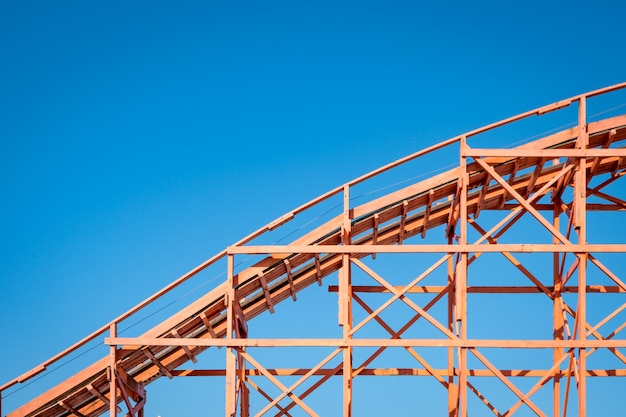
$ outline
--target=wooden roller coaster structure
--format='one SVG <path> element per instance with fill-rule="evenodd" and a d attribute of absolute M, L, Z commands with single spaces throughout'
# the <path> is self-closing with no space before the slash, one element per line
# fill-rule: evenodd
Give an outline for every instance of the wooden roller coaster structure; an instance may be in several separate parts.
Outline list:
<path fill-rule="evenodd" d="M 36 368 L 0 386 L 0 394 L 34 377 L 102 335 L 109 354 L 40 394 L 5 416 L 50 417 L 116 415 L 143 416 L 147 397 L 145 387 L 159 378 L 201 375 L 225 377 L 225 416 L 317 414 L 308 397 L 328 380 L 341 380 L 341 404 L 335 415 L 351 416 L 358 393 L 353 380 L 364 376 L 428 378 L 443 388 L 448 400 L 439 408 L 450 416 L 466 416 L 478 406 L 501 417 L 520 411 L 539 416 L 593 413 L 586 390 L 590 378 L 613 378 L 626 389 L 626 338 L 620 333 L 626 326 L 626 280 L 623 273 L 602 260 L 626 254 L 626 238 L 618 226 L 611 241 L 589 241 L 588 233 L 594 226 L 587 213 L 617 214 L 626 211 L 626 196 L 611 193 L 626 174 L 626 114 L 589 122 L 587 112 L 587 100 L 625 88 L 625 82 L 551 104 L 450 139 L 386 165 L 332 190 L 290 212 L 212 257 L 124 314 Z M 320 285 L 326 280 L 337 279 L 328 292 L 338 293 L 338 338 L 251 338 L 251 320 L 316 283 Z M 468 299 L 476 293 L 496 297 L 505 294 L 536 294 L 549 302 L 548 334 L 516 338 L 475 337 L 471 334 L 490 334 L 489 327 L 477 332 L 469 331 Z M 226 265 L 225 281 L 139 336 L 120 337 L 117 326 L 218 261 Z M 455 153 L 456 167 L 357 205 L 350 196 L 355 186 L 442 150 Z M 473 145 L 474 136 L 569 107 L 576 116 L 573 126 L 511 148 L 480 148 Z M 286 227 L 295 218 L 333 198 L 341 201 L 337 216 L 298 235 L 286 245 L 256 244 L 266 233 Z M 266 368 L 254 355 L 255 349 L 271 348 L 322 348 L 331 353 L 309 368 Z M 375 259 L 391 255 L 425 256 L 416 278 L 400 284 L 374 269 Z M 528 284 L 515 286 L 503 275 L 484 286 L 472 267 L 480 257 L 494 254 L 506 261 Z M 503 369 L 490 359 L 495 351 L 505 356 L 528 350 L 547 352 L 550 359 L 524 369 Z M 208 348 L 224 347 L 225 362 L 217 369 L 183 369 Z M 415 366 L 378 368 L 372 366 L 379 354 L 394 349 L 408 352 Z M 479 389 L 478 378 L 489 378 L 509 390 L 516 398 L 508 407 Z M 382 316 L 390 306 L 403 303 L 411 312 L 409 320 L 398 330 Z M 618 303 L 601 321 L 589 322 L 595 303 L 588 302 L 590 295 L 611 297 L 605 304 Z M 534 222 L 546 235 L 537 234 L 508 236 L 521 220 Z M 615 361 L 615 366 L 590 367 L 595 351 L 603 351 Z M 237 271 L 236 258 L 243 255 L 257 257 L 253 264 Z M 263 378 L 279 394 L 271 396 L 256 381 Z M 523 391 L 515 381 L 534 377 L 532 387 Z M 483 228 L 480 213 L 491 213 L 496 220 Z M 387 297 L 384 303 L 371 307 L 374 294 Z M 409 333 L 418 322 L 431 330 Z M 379 333 L 365 332 L 377 322 Z M 430 230 L 440 228 L 439 243 Z M 550 395 L 536 399 L 539 390 L 548 391 Z M 299 378 L 288 386 L 283 377 Z M 361 362 L 358 351 L 370 351 Z M 528 261 L 543 254 L 542 262 Z M 513 314 L 506 311 L 493 311 L 495 315 Z M 440 354 L 441 361 L 426 358 Z M 610 323 L 612 330 L 599 332 Z"/>

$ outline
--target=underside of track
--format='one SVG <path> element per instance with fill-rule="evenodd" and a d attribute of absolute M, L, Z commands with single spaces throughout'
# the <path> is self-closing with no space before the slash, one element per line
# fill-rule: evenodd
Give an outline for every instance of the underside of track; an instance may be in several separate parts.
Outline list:
<path fill-rule="evenodd" d="M 434 379 L 447 392 L 446 415 L 467 416 L 471 396 L 496 415 L 509 415 L 521 408 L 537 415 L 585 414 L 588 410 L 586 384 L 589 377 L 616 378 L 626 388 L 626 341 L 621 334 L 626 291 L 626 278 L 602 261 L 602 254 L 625 254 L 626 238 L 621 234 L 609 242 L 588 242 L 589 230 L 596 226 L 587 218 L 590 212 L 618 214 L 626 209 L 626 195 L 611 194 L 616 184 L 623 184 L 626 171 L 626 115 L 587 121 L 587 100 L 624 88 L 623 84 L 564 100 L 451 139 L 397 161 L 331 191 L 289 213 L 202 264 L 132 310 L 45 363 L 1 387 L 0 393 L 45 371 L 47 367 L 96 337 L 104 335 L 112 353 L 6 415 L 49 417 L 117 415 L 120 404 L 125 414 L 142 416 L 146 398 L 144 386 L 164 376 L 170 378 L 193 373 L 182 368 L 206 350 L 226 347 L 224 367 L 212 373 L 226 378 L 225 415 L 250 415 L 251 389 L 265 397 L 256 414 L 293 415 L 294 410 L 317 416 L 316 406 L 305 401 L 308 394 L 331 377 L 342 379 L 342 406 L 335 415 L 351 416 L 353 397 L 358 395 L 352 380 L 358 376 L 382 374 L 409 375 Z M 338 293 L 338 314 L 342 337 L 323 339 L 255 339 L 247 337 L 251 320 L 313 285 L 321 285 L 330 276 L 339 277 L 329 291 Z M 553 307 L 548 317 L 549 337 L 521 338 L 468 337 L 467 294 L 535 293 L 547 298 Z M 214 263 L 227 259 L 227 280 L 138 337 L 118 338 L 117 324 Z M 424 180 L 416 181 L 359 205 L 352 204 L 351 189 L 365 181 L 440 150 L 454 147 L 458 166 Z M 471 145 L 473 136 L 571 106 L 579 106 L 574 126 L 512 148 L 478 148 Z M 330 198 L 339 198 L 343 203 L 341 213 L 322 224 L 304 232 L 286 245 L 253 245 L 255 238 L 289 224 L 294 218 Z M 326 359 L 298 372 L 266 369 L 251 353 L 254 347 L 280 347 L 308 346 L 331 348 Z M 471 265 L 482 254 L 501 254 L 527 280 L 528 286 L 510 285 L 504 280 L 496 285 L 475 285 Z M 415 280 L 399 284 L 375 271 L 376 258 L 390 254 L 438 255 L 416 269 Z M 489 349 L 530 349 L 549 350 L 551 362 L 526 369 L 501 369 L 487 358 Z M 410 352 L 419 368 L 370 368 L 371 359 L 355 364 L 354 350 L 365 347 L 384 349 L 399 348 Z M 393 303 L 405 303 L 413 312 L 407 328 L 419 320 L 427 322 L 435 332 L 422 337 L 403 338 L 382 319 L 381 312 Z M 503 411 L 497 411 L 496 400 L 479 391 L 471 377 L 490 377 L 507 387 L 517 400 Z M 593 304 L 587 300 L 590 293 L 618 295 L 617 308 L 597 324 L 588 321 Z M 521 241 L 507 238 L 508 231 L 521 219 L 532 219 L 545 233 L 540 239 L 532 235 Z M 596 349 L 610 352 L 618 366 L 589 369 L 587 360 Z M 550 258 L 540 274 L 521 261 L 531 254 L 549 254 Z M 271 398 L 252 382 L 252 376 L 268 378 L 282 393 Z M 439 369 L 421 355 L 421 349 L 439 349 L 447 366 Z M 379 322 L 387 337 L 361 337 L 359 332 L 368 322 Z M 523 374 L 538 377 L 536 385 L 524 392 L 510 379 Z M 360 293 L 385 293 L 388 299 L 379 307 L 369 307 Z M 235 256 L 254 255 L 258 261 L 236 272 Z M 534 393 L 549 386 L 551 400 L 546 404 L 534 400 Z M 313 376 L 320 377 L 309 391 L 297 394 L 295 389 Z M 295 386 L 285 386 L 278 376 L 286 374 L 302 376 Z M 487 227 L 479 225 L 486 211 L 500 216 Z M 446 305 L 444 318 L 428 312 L 438 302 Z M 594 282 L 587 270 L 597 268 L 606 280 Z M 355 285 L 356 271 L 370 280 L 371 285 Z M 600 335 L 599 328 L 610 322 L 613 327 L 608 337 Z M 435 228 L 441 243 L 424 242 Z M 441 267 L 440 282 L 426 279 Z M 355 320 L 353 309 L 364 308 L 363 319 Z M 427 293 L 433 295 L 426 304 L 414 296 Z M 568 301 L 563 294 L 572 294 L 574 302 Z"/>

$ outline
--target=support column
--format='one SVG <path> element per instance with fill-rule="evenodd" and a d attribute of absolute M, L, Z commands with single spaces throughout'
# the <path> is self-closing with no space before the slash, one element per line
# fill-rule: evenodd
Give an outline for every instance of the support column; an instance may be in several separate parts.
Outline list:
<path fill-rule="evenodd" d="M 448 392 L 448 417 L 456 417 L 458 412 L 458 392 L 456 391 L 455 376 L 455 359 L 454 361 L 455 349 L 452 347 L 448 347 L 448 376 L 447 380 L 448 384 L 447 388 Z M 450 256 L 447 262 L 448 269 L 447 278 L 448 292 L 447 296 L 448 302 L 448 329 L 451 333 L 455 333 L 455 319 L 454 315 L 455 303 L 454 266 L 455 258 Z M 453 239 L 449 237 L 448 242 L 449 246 L 453 244 Z"/>
<path fill-rule="evenodd" d="M 236 377 L 236 359 L 235 348 L 229 345 L 226 349 L 226 383 L 225 387 L 226 399 L 225 413 L 226 417 L 234 417 L 236 414 L 236 394 L 237 390 Z M 234 267 L 234 255 L 229 254 L 227 259 L 228 277 L 228 281 L 229 285 L 225 297 L 225 301 L 227 310 L 226 337 L 227 341 L 232 341 L 234 327 L 233 327 L 235 315 L 234 312 L 235 292 Z"/>
<path fill-rule="evenodd" d="M 343 337 L 345 341 L 352 338 L 350 333 L 352 328 L 352 297 L 351 274 L 351 265 L 350 254 L 344 253 L 342 256 L 342 267 L 340 275 L 339 290 L 340 295 L 339 300 L 339 322 L 343 329 Z M 353 385 L 352 376 L 352 347 L 346 346 L 343 350 L 343 417 L 352 417 L 352 412 Z M 350 195 L 349 185 L 344 185 L 344 205 L 342 227 L 342 244 L 347 245 L 351 244 L 351 218 L 352 218 L 349 201 Z"/>
<path fill-rule="evenodd" d="M 246 384 L 247 383 L 246 370 L 246 358 L 240 353 L 245 352 L 245 347 L 242 346 L 240 351 L 237 354 L 237 393 L 239 400 L 240 417 L 249 417 L 250 412 L 249 407 L 249 390 Z M 242 309 L 238 302 L 234 304 L 235 314 L 235 334 L 238 339 L 248 338 L 248 327 L 243 310 Z"/>
<path fill-rule="evenodd" d="M 467 339 L 467 282 L 468 252 L 462 252 L 457 266 L 455 291 L 456 301 L 456 316 L 459 336 L 462 340 Z M 459 206 L 459 244 L 463 245 L 467 245 L 467 202 L 468 182 L 469 178 L 467 170 L 467 161 L 465 156 L 467 147 L 466 141 L 466 137 L 462 136 L 460 142 L 460 147 L 461 155 L 460 162 L 459 179 L 461 183 Z M 461 417 L 467 417 L 467 349 L 462 347 L 459 350 L 459 411 L 458 415 Z"/>
<path fill-rule="evenodd" d="M 579 164 L 575 179 L 575 190 L 574 205 L 576 210 L 575 227 L 578 234 L 578 243 L 582 245 L 586 245 L 586 196 L 587 182 L 586 161 L 586 157 L 580 157 L 578 163 Z M 578 270 L 578 295 L 577 318 L 577 329 L 578 337 L 581 341 L 586 339 L 586 287 L 587 283 L 586 276 L 588 252 L 578 254 L 580 260 Z M 578 415 L 581 417 L 587 415 L 586 410 L 586 376 L 587 372 L 586 361 L 587 351 L 583 348 L 578 349 L 579 360 Z M 581 97 L 579 101 L 578 116 L 578 133 L 577 148 L 583 150 L 588 147 L 588 136 L 586 118 L 586 97 Z"/>
<path fill-rule="evenodd" d="M 110 417 L 117 417 L 117 391 L 116 368 L 116 362 L 117 345 L 110 345 L 109 362 L 109 399 Z M 117 324 L 113 322 L 110 326 L 110 336 L 112 339 L 117 337 Z"/>
<path fill-rule="evenodd" d="M 556 252 L 553 255 L 553 283 L 554 287 L 553 300 L 553 336 L 554 340 L 564 340 L 564 320 L 562 306 L 562 296 L 561 292 L 562 282 L 562 278 L 560 272 L 560 254 Z M 553 385 L 553 416 L 558 417 L 562 414 L 560 412 L 561 402 L 561 383 L 560 366 L 554 370 Z M 554 201 L 553 218 L 553 224 L 556 230 L 560 230 L 561 202 L 559 198 Z M 564 353 L 564 349 L 560 348 L 553 348 L 553 364 L 556 364 L 561 358 Z M 553 236 L 553 243 L 558 244 L 559 242 L 557 238 Z"/>

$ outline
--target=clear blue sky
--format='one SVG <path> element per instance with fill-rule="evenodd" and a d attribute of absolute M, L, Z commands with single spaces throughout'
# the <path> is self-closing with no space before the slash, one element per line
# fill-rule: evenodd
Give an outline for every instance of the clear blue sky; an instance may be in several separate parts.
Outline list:
<path fill-rule="evenodd" d="M 0 382 L 4 382 L 33 367 L 121 313 L 205 259 L 283 213 L 337 185 L 423 147 L 493 121 L 579 93 L 624 81 L 624 48 L 626 36 L 619 18 L 626 13 L 624 2 L 540 1 L 522 2 L 176 2 L 4 1 L 0 3 L 0 272 Z M 164 411 L 173 400 L 153 397 L 148 416 L 174 417 Z M 184 415 L 208 416 L 207 410 L 194 410 Z"/>

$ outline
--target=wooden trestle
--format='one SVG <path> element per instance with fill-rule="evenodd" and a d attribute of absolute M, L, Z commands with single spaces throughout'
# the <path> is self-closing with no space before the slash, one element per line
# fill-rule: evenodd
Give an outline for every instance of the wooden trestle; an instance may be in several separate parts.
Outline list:
<path fill-rule="evenodd" d="M 448 140 L 383 167 L 331 191 L 289 213 L 208 260 L 144 302 L 40 366 L 0 387 L 0 393 L 28 380 L 94 338 L 105 334 L 110 354 L 6 415 L 47 417 L 117 415 L 142 416 L 146 399 L 145 386 L 160 377 L 199 376 L 221 376 L 226 378 L 226 416 L 250 415 L 249 389 L 258 390 L 267 399 L 257 414 L 289 415 L 294 406 L 311 415 L 317 415 L 306 397 L 330 377 L 342 378 L 343 416 L 352 416 L 355 377 L 367 375 L 406 375 L 433 378 L 447 391 L 449 416 L 467 416 L 468 395 L 475 396 L 496 415 L 510 415 L 522 406 L 541 416 L 562 416 L 572 403 L 579 416 L 587 415 L 586 380 L 590 377 L 626 377 L 626 340 L 617 336 L 626 325 L 618 326 L 606 337 L 597 330 L 626 308 L 626 302 L 595 326 L 587 320 L 587 293 L 626 293 L 626 280 L 601 262 L 601 253 L 626 253 L 626 238 L 618 235 L 619 243 L 587 242 L 587 211 L 626 211 L 626 196 L 611 195 L 606 188 L 626 175 L 626 115 L 588 123 L 586 105 L 589 98 L 626 87 L 624 83 L 542 107 Z M 338 294 L 342 337 L 325 339 L 278 339 L 248 338 L 249 321 L 310 286 L 318 283 L 338 271 L 339 281 L 328 290 Z M 536 293 L 546 295 L 554 305 L 550 320 L 553 338 L 532 340 L 468 339 L 467 295 L 472 294 Z M 139 337 L 118 338 L 117 324 L 214 263 L 227 258 L 227 280 Z M 446 172 L 412 184 L 361 205 L 351 205 L 351 188 L 377 175 L 446 147 L 458 148 L 458 166 Z M 578 106 L 578 119 L 573 127 L 511 149 L 471 148 L 472 138 L 478 134 L 524 119 L 570 106 Z M 248 243 L 268 230 L 278 228 L 303 212 L 332 197 L 343 195 L 343 213 L 283 246 L 254 246 Z M 437 253 L 441 256 L 408 285 L 396 285 L 376 272 L 366 258 L 387 253 Z M 308 369 L 266 369 L 247 348 L 265 346 L 333 347 L 331 355 Z M 483 253 L 500 253 L 528 278 L 528 286 L 510 286 L 504 281 L 497 286 L 472 285 L 471 264 Z M 528 348 L 549 350 L 554 358 L 550 367 L 527 369 L 499 369 L 489 360 L 484 348 Z M 492 398 L 482 394 L 469 378 L 477 376 L 491 377 L 503 382 L 518 398 L 507 410 L 497 411 Z M 547 230 L 551 241 L 506 243 L 507 231 L 523 216 L 532 217 Z M 416 368 L 371 368 L 369 364 L 386 348 L 403 347 L 416 359 Z M 225 346 L 225 363 L 223 369 L 189 370 L 181 368 L 209 347 Z M 401 330 L 394 330 L 379 314 L 393 302 L 404 302 L 414 311 L 411 320 Z M 542 277 L 534 274 L 518 259 L 519 253 L 551 253 L 553 258 Z M 586 359 L 597 349 L 607 349 L 616 357 L 622 368 L 589 370 Z M 401 338 L 402 334 L 418 320 L 430 322 L 439 332 L 439 338 Z M 420 348 L 440 347 L 448 365 L 445 369 L 436 368 L 420 355 Z M 361 338 L 359 331 L 370 321 L 376 321 L 390 334 L 383 338 Z M 537 405 L 532 395 L 549 382 L 554 396 L 549 409 Z M 258 263 L 236 274 L 234 258 L 243 254 L 263 255 Z M 272 399 L 250 379 L 263 375 L 283 393 Z M 587 268 L 592 265 L 604 273 L 612 285 L 598 285 L 587 281 Z M 496 225 L 483 229 L 479 214 L 489 210 L 505 213 Z M 446 280 L 436 285 L 418 285 L 440 266 L 447 268 Z M 362 363 L 354 363 L 353 350 L 361 347 L 377 347 L 377 354 Z M 362 293 L 385 293 L 392 297 L 376 309 L 365 302 Z M 517 376 L 540 377 L 539 382 L 525 393 L 510 378 Z M 441 244 L 421 244 L 419 240 L 434 228 L 443 229 Z M 448 304 L 448 321 L 440 321 L 428 312 L 437 302 Z M 372 278 L 372 285 L 352 285 L 352 275 L 356 269 Z M 417 292 L 436 295 L 428 304 L 420 304 L 409 296 Z M 322 376 L 311 388 L 297 395 L 294 390 L 313 376 Z M 289 388 L 280 379 L 281 374 L 303 377 Z M 357 323 L 353 318 L 353 308 L 364 308 L 367 318 Z M 577 294 L 577 305 L 568 305 L 562 294 Z M 481 363 L 480 369 L 468 367 L 469 356 Z M 470 241 L 470 228 L 481 237 Z M 576 395 L 570 398 L 568 386 L 575 387 Z M 287 397 L 292 401 L 286 407 L 283 399 Z"/>

